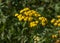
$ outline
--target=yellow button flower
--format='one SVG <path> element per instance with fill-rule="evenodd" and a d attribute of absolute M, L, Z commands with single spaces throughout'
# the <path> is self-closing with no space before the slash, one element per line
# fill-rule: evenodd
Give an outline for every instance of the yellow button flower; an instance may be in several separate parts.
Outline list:
<path fill-rule="evenodd" d="M 32 17 L 28 17 L 28 21 L 32 21 L 34 19 Z"/>
<path fill-rule="evenodd" d="M 31 10 L 29 8 L 25 8 L 23 9 L 24 11 Z"/>
<path fill-rule="evenodd" d="M 28 12 L 27 10 L 28 15 L 30 13 L 32 13 L 30 9 Z"/>
<path fill-rule="evenodd" d="M 45 20 L 40 21 L 43 22 L 45 22 Z"/>
<path fill-rule="evenodd" d="M 30 15 L 26 12 L 23 13 L 27 16 Z"/>
<path fill-rule="evenodd" d="M 28 17 L 26 17 L 25 16 L 24 21 L 27 21 L 28 19 Z"/>
<path fill-rule="evenodd" d="M 22 18 L 19 18 L 19 21 L 22 21 Z"/>
<path fill-rule="evenodd" d="M 37 11 L 31 10 L 34 15 L 36 12 Z"/>
<path fill-rule="evenodd" d="M 35 17 L 38 17 L 38 14 L 34 14 Z"/>
<path fill-rule="evenodd" d="M 58 22 L 60 22 L 60 19 L 58 19 Z"/>
<path fill-rule="evenodd" d="M 54 25 L 55 26 L 57 26 L 59 24 L 55 22 Z"/>
<path fill-rule="evenodd" d="M 18 13 L 16 13 L 15 16 L 18 16 Z"/>
<path fill-rule="evenodd" d="M 40 21 L 36 21 L 34 22 L 38 24 L 39 22 Z"/>
<path fill-rule="evenodd" d="M 34 22 L 30 22 L 30 27 L 34 27 L 38 25 Z"/>
<path fill-rule="evenodd" d="M 31 9 L 28 8 L 25 8 L 21 10 L 20 9 L 20 13 L 24 13 L 23 12 Z"/>
<path fill-rule="evenodd" d="M 20 13 L 23 13 L 24 11 L 25 10 L 20 10 Z"/>
<path fill-rule="evenodd" d="M 41 16 L 39 13 L 38 16 Z"/>
<path fill-rule="evenodd" d="M 34 13 L 29 13 L 29 16 L 32 16 L 33 14 Z"/>
<path fill-rule="evenodd" d="M 23 19 L 26 17 L 24 16 L 20 17 Z"/>
<path fill-rule="evenodd" d="M 39 17 L 39 20 L 42 20 L 42 17 Z"/>
<path fill-rule="evenodd" d="M 52 35 L 52 38 L 57 38 L 57 35 Z"/>
<path fill-rule="evenodd" d="M 55 19 L 53 19 L 52 18 L 51 23 L 54 23 L 55 21 Z"/>
<path fill-rule="evenodd" d="M 57 18 L 60 18 L 60 15 L 57 15 Z"/>
<path fill-rule="evenodd" d="M 17 18 L 21 18 L 22 16 L 22 14 L 21 14 L 17 16 Z"/>
<path fill-rule="evenodd" d="M 42 22 L 42 26 L 45 26 L 47 24 L 43 23 Z"/>
<path fill-rule="evenodd" d="M 58 23 L 58 26 L 60 26 L 60 23 Z"/>

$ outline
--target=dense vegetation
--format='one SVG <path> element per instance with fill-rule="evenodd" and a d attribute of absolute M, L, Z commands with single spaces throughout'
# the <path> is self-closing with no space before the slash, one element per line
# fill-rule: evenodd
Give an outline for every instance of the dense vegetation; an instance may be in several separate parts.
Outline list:
<path fill-rule="evenodd" d="M 0 0 L 0 43 L 60 43 L 60 0 Z"/>

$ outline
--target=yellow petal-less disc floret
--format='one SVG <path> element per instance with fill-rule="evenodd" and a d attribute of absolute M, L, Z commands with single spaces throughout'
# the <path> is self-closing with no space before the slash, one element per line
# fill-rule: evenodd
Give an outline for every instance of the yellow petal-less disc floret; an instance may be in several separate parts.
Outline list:
<path fill-rule="evenodd" d="M 29 13 L 29 16 L 32 16 L 33 14 L 34 13 Z"/>
<path fill-rule="evenodd" d="M 34 14 L 35 17 L 38 17 L 38 14 Z"/>
<path fill-rule="evenodd" d="M 54 23 L 55 21 L 55 19 L 53 19 L 52 18 L 51 23 Z"/>
<path fill-rule="evenodd" d="M 55 26 L 57 26 L 59 24 L 55 22 L 54 25 Z"/>
<path fill-rule="evenodd" d="M 59 28 L 60 27 L 60 23 L 58 23 Z"/>
<path fill-rule="evenodd" d="M 22 18 L 19 18 L 19 21 L 22 21 Z"/>
<path fill-rule="evenodd" d="M 57 38 L 57 35 L 54 34 L 53 36 L 52 34 L 52 38 Z"/>
<path fill-rule="evenodd" d="M 23 13 L 24 11 L 25 10 L 20 10 L 20 13 Z"/>
<path fill-rule="evenodd" d="M 42 17 L 39 17 L 39 20 L 42 20 Z"/>
<path fill-rule="evenodd" d="M 60 22 L 60 19 L 58 19 L 58 22 Z"/>
<path fill-rule="evenodd" d="M 42 26 L 45 26 L 46 24 L 42 22 L 42 24 L 41 22 Z"/>
<path fill-rule="evenodd" d="M 22 14 L 21 14 L 17 16 L 17 18 L 21 18 L 22 16 Z"/>
<path fill-rule="evenodd" d="M 57 18 L 60 18 L 60 15 L 57 15 Z"/>
<path fill-rule="evenodd" d="M 23 19 L 26 17 L 24 16 L 20 17 Z"/>
<path fill-rule="evenodd" d="M 29 8 L 25 8 L 23 9 L 24 11 L 31 10 Z"/>
<path fill-rule="evenodd" d="M 31 10 L 34 15 L 36 12 L 37 11 Z"/>
<path fill-rule="evenodd" d="M 32 17 L 28 17 L 28 21 L 32 21 L 34 19 Z"/>
<path fill-rule="evenodd" d="M 40 21 L 36 21 L 34 22 L 38 24 L 39 22 Z"/>
<path fill-rule="evenodd" d="M 34 22 L 30 22 L 30 27 L 34 27 L 38 25 Z"/>
<path fill-rule="evenodd" d="M 25 16 L 24 21 L 27 21 L 28 19 L 28 17 L 26 17 Z"/>
<path fill-rule="evenodd" d="M 21 10 L 20 9 L 20 13 L 24 13 L 23 12 L 31 9 L 28 8 L 25 8 Z"/>
<path fill-rule="evenodd" d="M 18 16 L 20 14 L 16 13 L 15 16 Z"/>

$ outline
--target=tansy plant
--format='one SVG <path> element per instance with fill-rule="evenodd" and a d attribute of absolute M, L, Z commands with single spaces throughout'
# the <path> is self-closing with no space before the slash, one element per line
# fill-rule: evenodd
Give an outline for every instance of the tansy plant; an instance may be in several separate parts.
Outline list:
<path fill-rule="evenodd" d="M 46 18 L 42 16 L 41 17 L 41 13 L 40 15 L 37 11 L 31 10 L 29 8 L 25 8 L 21 10 L 20 9 L 20 14 L 16 13 L 15 15 L 18 19 L 19 21 L 23 22 L 27 22 L 28 23 L 28 27 L 35 27 L 39 24 L 43 26 L 45 26 L 47 23 L 47 18 Z"/>
<path fill-rule="evenodd" d="M 60 27 L 60 15 L 57 15 L 56 18 L 58 19 L 53 18 L 51 21 L 51 23 L 55 26 L 56 26 Z"/>
<path fill-rule="evenodd" d="M 51 23 L 53 26 L 60 27 L 60 15 L 57 15 L 56 18 L 52 18 L 50 21 L 46 19 L 48 18 L 44 17 L 36 11 L 34 10 L 32 10 L 28 8 L 25 8 L 21 10 L 20 11 L 19 15 L 17 12 L 15 15 L 18 19 L 20 22 L 27 22 L 28 27 L 32 28 L 33 27 L 37 27 L 38 25 L 43 26 L 47 26 L 48 24 L 47 25 L 48 21 L 50 22 L 51 20 Z"/>

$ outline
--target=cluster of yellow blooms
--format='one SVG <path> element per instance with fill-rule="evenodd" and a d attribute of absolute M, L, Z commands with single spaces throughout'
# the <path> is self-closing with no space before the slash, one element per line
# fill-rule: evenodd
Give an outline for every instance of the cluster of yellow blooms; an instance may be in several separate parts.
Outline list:
<path fill-rule="evenodd" d="M 53 23 L 55 27 L 56 26 L 60 27 L 60 16 L 57 16 L 58 19 L 56 20 L 57 19 L 53 19 L 52 18 L 51 23 Z"/>
<path fill-rule="evenodd" d="M 43 27 L 44 25 L 45 27 L 47 20 L 45 17 L 41 17 L 41 16 L 42 15 L 37 12 L 33 10 L 28 9 L 30 8 L 25 8 L 21 10 L 20 9 L 20 14 L 16 13 L 15 15 L 19 20 L 20 21 L 27 21 L 30 23 L 29 26 L 32 27 L 38 26 L 37 25 L 40 21 L 40 25 L 41 23 Z"/>
<path fill-rule="evenodd" d="M 40 23 L 41 21 L 42 26 L 45 26 L 47 22 L 47 18 L 43 17 L 39 17 Z"/>
<path fill-rule="evenodd" d="M 57 38 L 57 36 L 58 35 L 54 34 L 53 33 L 52 38 Z"/>

